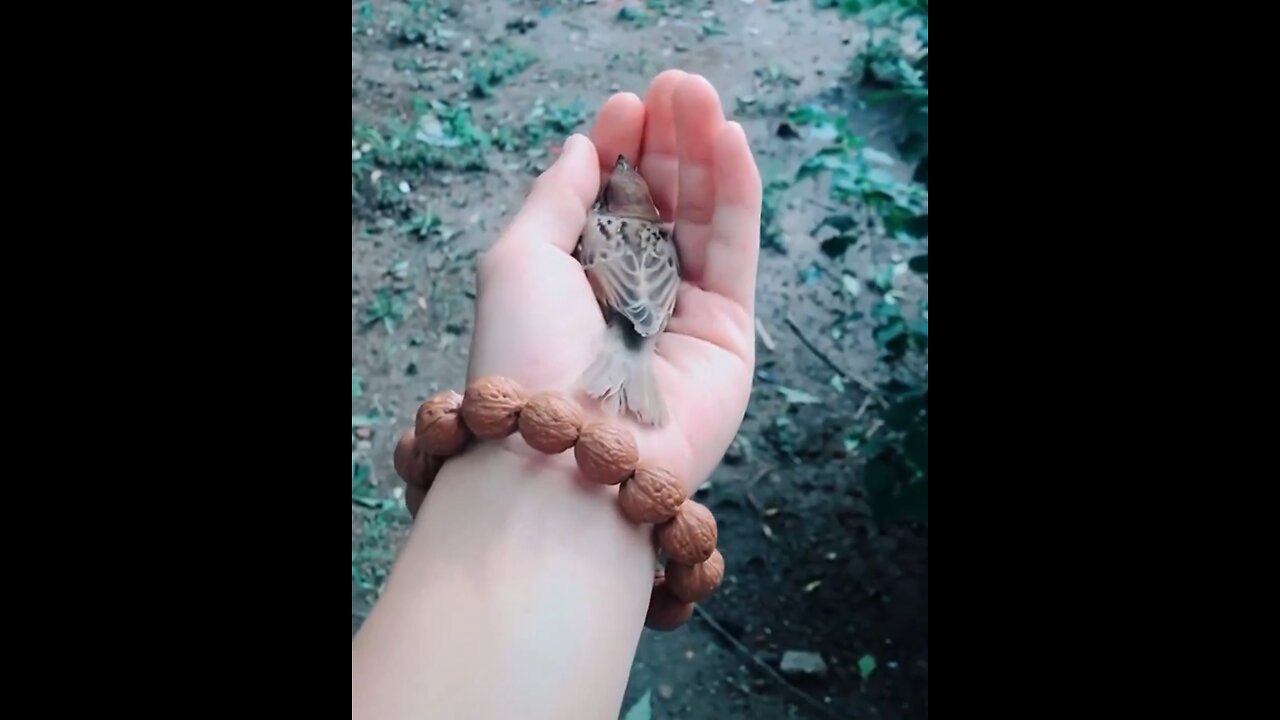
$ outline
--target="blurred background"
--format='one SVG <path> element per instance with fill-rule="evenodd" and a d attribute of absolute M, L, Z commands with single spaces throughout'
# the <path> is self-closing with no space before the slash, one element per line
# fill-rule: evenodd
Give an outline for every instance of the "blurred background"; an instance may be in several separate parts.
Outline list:
<path fill-rule="evenodd" d="M 544 0 L 540 1 L 376 0 L 352 4 L 352 634 L 368 614 L 410 525 L 390 452 L 424 398 L 464 384 L 477 252 L 489 244 L 571 131 L 589 132 L 595 110 L 615 90 L 644 94 L 651 77 L 670 66 L 704 75 L 719 89 L 728 117 L 746 126 L 766 184 L 759 294 L 758 367 L 751 409 L 736 441 L 698 498 L 716 513 L 728 567 L 725 583 L 686 627 L 670 635 L 645 632 L 623 710 L 626 718 L 925 718 L 928 710 L 928 0 Z"/>

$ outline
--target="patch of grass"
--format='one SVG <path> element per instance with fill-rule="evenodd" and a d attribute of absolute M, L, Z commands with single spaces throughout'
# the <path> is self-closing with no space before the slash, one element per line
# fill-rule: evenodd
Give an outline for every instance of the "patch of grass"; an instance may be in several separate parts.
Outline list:
<path fill-rule="evenodd" d="M 652 16 L 642 10 L 629 5 L 624 5 L 618 12 L 615 18 L 618 22 L 630 24 L 637 28 L 641 28 L 646 26 L 653 22 Z"/>
<path fill-rule="evenodd" d="M 425 101 L 420 99 L 414 102 L 415 114 L 413 120 L 393 119 L 379 127 L 352 124 L 352 206 L 354 214 L 370 206 L 380 211 L 402 213 L 407 211 L 406 178 L 420 176 L 430 170 L 479 171 L 489 168 L 487 157 L 490 146 L 489 135 L 473 121 L 471 106 L 466 103 L 452 104 L 437 100 Z"/>
<path fill-rule="evenodd" d="M 563 142 L 570 134 L 581 129 L 587 119 L 585 107 L 580 98 L 568 103 L 548 102 L 540 97 L 524 118 L 515 123 L 509 122 L 498 122 L 494 127 L 491 135 L 492 145 L 505 152 L 524 153 L 526 168 L 536 173 L 541 171 L 553 145 Z"/>
<path fill-rule="evenodd" d="M 415 214 L 407 221 L 400 226 L 400 231 L 419 241 L 435 241 L 446 243 L 461 234 L 461 230 L 445 224 L 439 216 L 431 212 Z"/>
<path fill-rule="evenodd" d="M 390 572 L 395 557 L 392 533 L 403 530 L 408 525 L 409 516 L 398 499 L 379 496 L 370 481 L 371 474 L 367 465 L 356 461 L 353 456 L 352 465 L 352 506 L 360 515 L 361 526 L 357 544 L 353 547 L 351 565 L 353 583 L 372 596 L 370 600 L 375 600 L 380 593 Z"/>
<path fill-rule="evenodd" d="M 379 325 L 383 326 L 388 333 L 392 333 L 403 324 L 412 306 L 410 298 L 414 288 L 412 267 L 408 261 L 402 260 L 392 265 L 384 275 L 385 284 L 376 290 L 373 298 L 365 307 L 364 325 L 366 329 Z"/>
<path fill-rule="evenodd" d="M 407 9 L 399 8 L 395 16 L 388 24 L 388 30 L 394 42 L 403 45 L 419 45 L 441 52 L 450 50 L 456 33 L 444 25 L 450 18 L 451 12 L 447 6 L 431 7 L 423 0 L 409 0 Z"/>
<path fill-rule="evenodd" d="M 790 182 L 784 179 L 774 179 L 765 184 L 762 205 L 761 244 L 763 248 L 782 254 L 788 254 L 790 244 L 788 239 L 779 226 L 780 206 L 785 200 L 784 194 L 792 187 Z"/>
<path fill-rule="evenodd" d="M 468 74 L 471 84 L 471 94 L 478 98 L 491 98 L 495 87 L 523 72 L 538 61 L 537 56 L 528 50 L 501 43 L 486 50 L 480 57 L 472 59 L 468 64 Z"/>
<path fill-rule="evenodd" d="M 404 293 L 394 291 L 388 288 L 381 288 L 376 291 L 374 299 L 366 307 L 364 323 L 366 329 L 379 325 L 383 325 L 388 333 L 394 332 L 397 327 L 404 321 L 407 302 Z"/>
<path fill-rule="evenodd" d="M 374 9 L 372 3 L 367 0 L 357 5 L 357 17 L 352 26 L 352 35 L 363 34 L 374 24 Z"/>

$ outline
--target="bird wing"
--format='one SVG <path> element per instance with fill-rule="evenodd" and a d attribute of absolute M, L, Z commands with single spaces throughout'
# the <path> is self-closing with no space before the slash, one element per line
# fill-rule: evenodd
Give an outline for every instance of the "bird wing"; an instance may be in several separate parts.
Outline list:
<path fill-rule="evenodd" d="M 663 331 L 673 312 L 680 283 L 680 264 L 674 238 L 654 224 L 631 218 L 597 215 L 590 219 L 582 240 L 580 259 L 602 306 L 627 319 L 641 337 L 651 337 Z"/>

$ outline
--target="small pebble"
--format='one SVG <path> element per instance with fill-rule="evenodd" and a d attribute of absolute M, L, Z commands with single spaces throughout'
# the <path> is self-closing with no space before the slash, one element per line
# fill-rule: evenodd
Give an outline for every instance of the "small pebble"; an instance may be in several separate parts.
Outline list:
<path fill-rule="evenodd" d="M 820 654 L 809 652 L 789 651 L 784 654 L 780 666 L 782 673 L 788 677 L 808 677 L 825 678 L 829 672 L 829 668 Z"/>

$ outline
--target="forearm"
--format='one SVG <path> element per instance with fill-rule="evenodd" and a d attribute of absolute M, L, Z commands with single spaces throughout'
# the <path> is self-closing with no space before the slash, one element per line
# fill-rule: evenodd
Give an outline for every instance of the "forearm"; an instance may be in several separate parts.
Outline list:
<path fill-rule="evenodd" d="M 591 487 L 579 480 L 571 455 L 550 458 L 522 452 L 516 440 L 478 445 L 446 463 L 418 517 L 417 523 L 379 603 L 352 645 L 352 717 L 382 720 L 453 718 L 597 719 L 617 716 L 646 613 L 655 566 L 649 531 L 625 520 L 617 509 L 615 488 Z"/>

